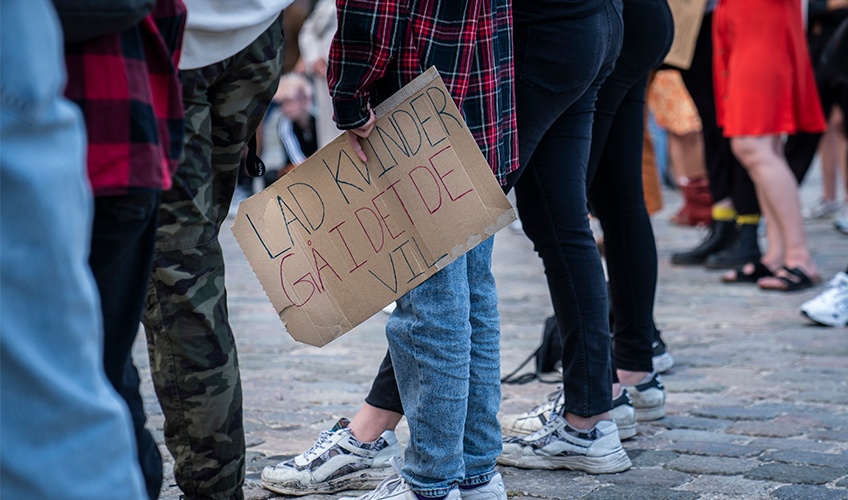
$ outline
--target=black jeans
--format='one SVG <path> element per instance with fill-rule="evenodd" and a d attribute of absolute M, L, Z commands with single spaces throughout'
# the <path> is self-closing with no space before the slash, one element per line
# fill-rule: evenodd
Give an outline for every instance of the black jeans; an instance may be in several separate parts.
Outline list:
<path fill-rule="evenodd" d="M 143 404 L 139 391 L 139 374 L 131 359 L 132 346 L 138 331 L 150 276 L 157 222 L 157 213 L 160 202 L 160 191 L 144 191 L 125 195 L 96 197 L 90 264 L 100 293 L 104 332 L 104 367 L 108 379 L 127 404 L 132 418 L 138 449 L 138 457 L 149 497 L 153 500 L 158 498 L 163 479 L 161 454 L 152 436 L 144 427 L 146 420 Z"/>
<path fill-rule="evenodd" d="M 599 256 L 588 222 L 586 178 L 596 96 L 603 80 L 611 71 L 622 42 L 621 1 L 614 0 L 598 13 L 579 19 L 566 19 L 515 28 L 516 105 L 520 163 L 519 170 L 509 175 L 505 191 L 515 186 L 519 214 L 525 231 L 543 261 L 563 345 L 562 353 L 566 411 L 585 417 L 607 412 L 612 406 L 612 377 L 606 284 Z M 366 402 L 376 407 L 402 412 L 393 402 L 390 360 L 386 357 Z"/>
<path fill-rule="evenodd" d="M 754 214 L 760 212 L 755 187 L 747 172 L 732 153 L 729 139 L 724 137 L 716 122 L 716 110 L 714 96 L 712 59 L 713 47 L 711 34 L 712 14 L 707 12 L 704 17 L 698 37 L 692 63 L 689 69 L 680 72 L 685 84 L 695 104 L 701 118 L 703 129 L 706 166 L 710 184 L 710 191 L 715 202 L 730 197 L 736 210 L 741 214 Z"/>
<path fill-rule="evenodd" d="M 624 0 L 624 44 L 614 70 L 600 88 L 597 99 L 588 174 L 590 207 L 601 223 L 604 233 L 604 247 L 608 270 L 611 299 L 615 323 L 614 367 L 632 371 L 652 371 L 654 330 L 653 313 L 657 279 L 657 251 L 650 218 L 645 206 L 642 181 L 642 156 L 646 83 L 650 71 L 660 65 L 671 46 L 674 29 L 673 20 L 666 0 Z"/>

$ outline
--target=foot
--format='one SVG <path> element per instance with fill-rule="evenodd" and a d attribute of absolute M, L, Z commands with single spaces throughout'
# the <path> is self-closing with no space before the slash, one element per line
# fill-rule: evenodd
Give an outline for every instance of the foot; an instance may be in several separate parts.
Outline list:
<path fill-rule="evenodd" d="M 462 500 L 507 500 L 507 495 L 501 474 L 496 471 L 489 481 L 482 485 L 469 489 L 459 488 Z"/>
<path fill-rule="evenodd" d="M 722 281 L 726 283 L 755 283 L 761 278 L 773 276 L 772 268 L 760 260 L 753 262 L 749 262 L 739 268 L 726 272 L 722 277 Z"/>
<path fill-rule="evenodd" d="M 757 236 L 758 225 L 749 224 L 743 224 L 738 226 L 732 240 L 727 247 L 708 256 L 704 262 L 705 267 L 715 269 L 733 268 L 744 265 L 749 262 L 755 262 L 760 260 L 761 254 L 758 243 Z"/>
<path fill-rule="evenodd" d="M 679 252 L 672 255 L 671 263 L 677 265 L 700 265 L 704 263 L 708 256 L 725 248 L 731 243 L 736 232 L 736 225 L 734 221 L 715 221 L 715 219 L 709 227 L 709 231 L 703 241 L 697 246 L 689 251 Z"/>
<path fill-rule="evenodd" d="M 776 271 L 772 277 L 765 277 L 756 281 L 760 288 L 766 290 L 787 291 L 787 292 L 804 290 L 813 286 L 821 280 L 821 278 L 816 271 L 806 271 L 799 267 L 791 268 L 786 266 Z"/>
<path fill-rule="evenodd" d="M 376 486 L 374 490 L 358 497 L 341 497 L 337 500 L 419 500 L 416 494 L 410 487 L 401 475 L 401 468 L 396 458 L 392 458 L 389 465 L 390 475 Z M 443 500 L 460 500 L 460 490 L 454 487 Z"/>
<path fill-rule="evenodd" d="M 547 396 L 547 400 L 541 403 L 532 409 L 520 414 L 503 415 L 500 419 L 503 436 L 526 436 L 543 428 L 551 412 L 561 414 L 564 406 L 564 392 L 561 388 L 555 392 Z M 613 402 L 613 408 L 609 413 L 609 418 L 615 421 L 618 427 L 620 440 L 625 440 L 635 435 L 635 413 L 626 391 L 622 390 L 620 395 Z M 631 423 L 631 412 L 634 412 Z"/>
<path fill-rule="evenodd" d="M 661 377 L 658 373 L 652 373 L 644 381 L 635 385 L 625 386 L 630 395 L 636 415 L 636 421 L 650 421 L 657 420 L 665 416 L 665 406 L 666 392 Z"/>
<path fill-rule="evenodd" d="M 674 366 L 675 362 L 671 354 L 667 352 L 666 346 L 660 335 L 659 331 L 655 329 L 655 340 L 652 345 L 653 351 L 652 363 L 654 372 L 660 373 L 664 373 L 670 370 Z"/>
<path fill-rule="evenodd" d="M 614 473 L 626 470 L 631 467 L 631 462 L 621 445 L 616 424 L 610 420 L 601 421 L 593 428 L 585 431 L 572 428 L 560 414 L 551 411 L 543 428 L 529 436 L 519 437 L 504 437 L 503 452 L 497 459 L 500 464 L 523 468 L 538 469 L 559 469 L 580 470 L 591 474 Z"/>
<path fill-rule="evenodd" d="M 848 274 L 839 271 L 829 282 L 826 289 L 813 298 L 803 303 L 800 309 L 802 315 L 819 324 L 834 327 L 844 327 L 848 322 Z"/>
<path fill-rule="evenodd" d="M 345 490 L 359 490 L 377 487 L 383 480 L 394 474 L 389 459 L 400 457 L 400 450 L 393 431 L 385 431 L 377 440 L 367 443 L 360 442 L 352 436 L 347 419 L 341 419 L 332 429 L 321 432 L 319 438 L 311 448 L 302 454 L 273 466 L 265 467 L 261 475 L 262 487 L 281 494 L 299 496 L 318 493 L 332 493 Z M 416 500 L 414 494 L 411 500 Z"/>

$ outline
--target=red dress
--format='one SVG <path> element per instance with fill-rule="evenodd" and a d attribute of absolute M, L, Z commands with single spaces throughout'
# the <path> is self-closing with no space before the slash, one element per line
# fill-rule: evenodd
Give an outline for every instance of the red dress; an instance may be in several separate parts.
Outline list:
<path fill-rule="evenodd" d="M 823 132 L 826 126 L 814 77 L 802 22 L 800 0 L 720 0 L 713 19 L 713 35 L 714 49 L 713 60 L 717 121 L 726 137 L 792 134 L 799 132 Z"/>

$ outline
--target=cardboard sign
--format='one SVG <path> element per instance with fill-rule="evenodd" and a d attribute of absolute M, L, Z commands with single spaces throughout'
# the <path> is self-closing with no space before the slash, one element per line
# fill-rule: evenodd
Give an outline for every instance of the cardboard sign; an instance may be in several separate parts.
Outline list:
<path fill-rule="evenodd" d="M 289 333 L 298 341 L 318 346 L 326 344 L 358 325 L 496 232 L 515 220 L 515 215 L 435 68 L 431 68 L 375 109 L 377 124 L 369 138 L 360 141 L 369 161 L 363 165 L 343 134 L 268 188 L 241 203 L 232 231 Z"/>
<path fill-rule="evenodd" d="M 707 0 L 668 0 L 674 22 L 675 32 L 672 46 L 664 61 L 667 64 L 683 70 L 690 69 L 695 47 L 703 18 Z"/>

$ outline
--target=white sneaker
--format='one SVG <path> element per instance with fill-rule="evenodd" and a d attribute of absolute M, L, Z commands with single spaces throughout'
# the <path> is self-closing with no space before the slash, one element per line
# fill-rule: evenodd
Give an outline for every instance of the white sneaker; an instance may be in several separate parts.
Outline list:
<path fill-rule="evenodd" d="M 507 495 L 501 474 L 496 471 L 489 482 L 481 486 L 471 489 L 459 489 L 462 500 L 507 500 Z"/>
<path fill-rule="evenodd" d="M 337 500 L 419 500 L 415 493 L 401 476 L 400 466 L 396 458 L 392 458 L 390 462 L 392 474 L 380 483 L 374 490 L 359 497 L 341 497 Z M 462 500 L 459 488 L 453 488 L 444 499 L 446 500 Z"/>
<path fill-rule="evenodd" d="M 821 197 L 815 205 L 806 208 L 803 213 L 804 218 L 815 219 L 827 218 L 837 212 L 841 206 L 840 202 L 833 200 L 827 200 Z"/>
<path fill-rule="evenodd" d="M 636 412 L 633 406 L 628 391 L 623 387 L 619 396 L 613 402 L 613 407 L 609 413 L 610 417 L 616 424 L 619 434 L 619 439 L 623 441 L 631 438 L 636 435 Z"/>
<path fill-rule="evenodd" d="M 664 417 L 666 413 L 665 408 L 665 401 L 666 397 L 665 390 L 661 377 L 658 373 L 654 373 L 647 381 L 633 386 L 626 386 L 632 401 L 637 421 L 651 421 L 660 419 Z"/>
<path fill-rule="evenodd" d="M 542 429 L 547 421 L 547 417 L 552 411 L 561 414 L 561 410 L 564 405 L 564 393 L 562 387 L 559 390 L 549 395 L 546 402 L 540 404 L 528 411 L 520 414 L 506 415 L 500 418 L 503 434 L 507 436 L 525 436 Z M 613 409 L 609 411 L 610 417 L 618 427 L 620 440 L 625 440 L 633 437 L 636 433 L 635 424 L 636 420 L 634 407 L 626 390 L 622 390 L 620 396 L 613 401 Z"/>
<path fill-rule="evenodd" d="M 848 234 L 848 204 L 842 206 L 837 212 L 835 217 L 834 224 L 835 228 L 839 231 L 845 234 Z"/>
<path fill-rule="evenodd" d="M 828 283 L 828 287 L 815 297 L 803 303 L 800 309 L 802 315 L 819 324 L 836 327 L 844 327 L 848 322 L 848 274 L 839 271 Z"/>
<path fill-rule="evenodd" d="M 566 469 L 583 471 L 591 474 L 614 473 L 629 469 L 632 464 L 621 444 L 615 422 L 608 420 L 598 422 L 595 427 L 587 431 L 580 431 L 572 428 L 562 416 L 555 412 L 551 412 L 544 427 L 531 435 L 522 437 L 504 437 L 503 452 L 497 459 L 500 464 L 523 468 L 542 469 Z"/>
<path fill-rule="evenodd" d="M 505 415 L 500 418 L 502 429 L 502 433 L 507 436 L 526 436 L 541 429 L 547 422 L 547 417 L 552 411 L 558 413 L 564 404 L 564 392 L 561 386 L 556 392 L 549 394 L 546 401 L 523 413 L 519 414 Z"/>
<path fill-rule="evenodd" d="M 321 432 L 317 441 L 310 449 L 298 456 L 273 466 L 265 467 L 261 475 L 262 486 L 277 493 L 298 496 L 316 493 L 332 493 L 344 490 L 358 490 L 374 488 L 383 480 L 394 474 L 389 460 L 400 455 L 397 439 L 392 431 L 385 431 L 376 441 L 369 443 L 363 443 L 355 439 L 347 427 L 348 419 L 341 419 L 332 429 Z"/>

